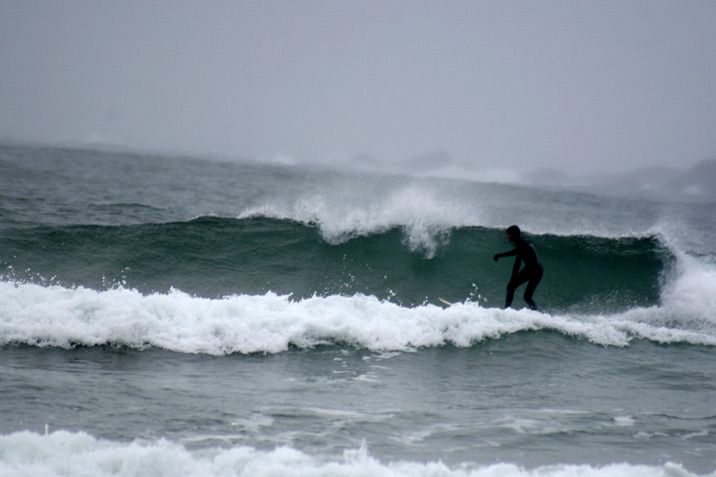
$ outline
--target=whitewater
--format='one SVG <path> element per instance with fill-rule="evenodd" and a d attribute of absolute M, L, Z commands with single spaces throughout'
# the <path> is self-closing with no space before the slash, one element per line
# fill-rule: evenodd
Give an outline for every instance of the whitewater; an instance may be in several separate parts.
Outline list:
<path fill-rule="evenodd" d="M 567 476 L 716 475 L 716 204 L 708 198 L 500 184 L 349 172 L 327 168 L 218 162 L 189 158 L 44 147 L 1 146 L 0 161 L 0 475 L 324 475 Z M 493 263 L 492 254 L 509 250 L 503 229 L 517 222 L 540 254 L 546 274 L 535 295 L 541 311 L 527 310 L 518 289 L 513 309 L 501 310 L 512 261 Z"/>
<path fill-rule="evenodd" d="M 716 346 L 716 321 L 709 312 L 716 296 L 711 289 L 696 291 L 702 302 L 690 299 L 693 289 L 682 283 L 675 284 L 669 304 L 651 308 L 636 308 L 617 315 L 554 315 L 528 310 L 484 308 L 477 302 L 455 304 L 447 309 L 430 304 L 407 308 L 366 295 L 315 297 L 295 301 L 289 296 L 279 296 L 270 292 L 263 296 L 236 295 L 217 299 L 194 297 L 177 290 L 164 294 L 143 295 L 137 291 L 119 287 L 104 291 L 1 282 L 0 296 L 7 305 L 1 313 L 0 344 L 21 344 L 64 347 L 108 345 L 123 346 L 140 349 L 151 346 L 177 352 L 222 355 L 234 353 L 283 352 L 293 347 L 308 348 L 323 344 L 347 344 L 375 351 L 404 351 L 422 347 L 450 345 L 468 347 L 488 339 L 497 339 L 503 335 L 528 331 L 549 330 L 604 346 L 624 346 L 634 339 L 645 339 L 664 344 L 671 343 Z M 713 280 L 715 274 L 709 273 L 705 278 L 685 277 L 681 282 Z"/>

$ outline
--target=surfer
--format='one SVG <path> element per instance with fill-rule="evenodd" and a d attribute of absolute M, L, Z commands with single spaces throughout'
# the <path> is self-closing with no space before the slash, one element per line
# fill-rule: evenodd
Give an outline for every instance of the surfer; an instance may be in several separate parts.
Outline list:
<path fill-rule="evenodd" d="M 543 275 L 543 269 L 533 245 L 529 242 L 521 238 L 521 232 L 517 224 L 507 227 L 507 240 L 515 244 L 514 250 L 499 254 L 495 254 L 493 258 L 497 262 L 501 257 L 516 256 L 510 280 L 507 286 L 505 309 L 511 306 L 516 288 L 528 281 L 528 284 L 524 294 L 524 298 L 530 309 L 537 310 L 537 306 L 532 297 L 535 290 Z M 526 265 L 520 271 L 520 265 L 522 261 Z"/>

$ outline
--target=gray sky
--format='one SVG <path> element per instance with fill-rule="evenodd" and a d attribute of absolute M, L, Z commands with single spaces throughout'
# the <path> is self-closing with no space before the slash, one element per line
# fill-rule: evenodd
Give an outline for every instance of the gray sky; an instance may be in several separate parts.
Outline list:
<path fill-rule="evenodd" d="M 533 169 L 556 167 L 571 173 L 624 171 L 652 165 L 683 167 L 716 156 L 716 1 L 607 1 L 423 1 L 419 0 L 305 1 L 63 1 L 3 0 L 0 4 L 0 137 L 47 142 L 110 142 L 137 148 L 264 158 L 286 155 L 302 160 L 323 161 L 368 154 L 388 161 L 442 150 L 482 169 Z"/>

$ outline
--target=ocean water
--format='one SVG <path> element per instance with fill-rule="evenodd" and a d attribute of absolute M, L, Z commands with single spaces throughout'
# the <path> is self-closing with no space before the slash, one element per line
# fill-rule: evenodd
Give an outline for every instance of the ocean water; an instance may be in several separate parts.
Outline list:
<path fill-rule="evenodd" d="M 326 168 L 219 162 L 191 158 L 43 147 L 0 146 L 0 476 L 178 476 L 716 476 L 716 203 L 705 199 L 650 195 L 614 196 L 598 192 L 338 171 Z M 518 289 L 513 309 L 501 310 L 513 260 L 492 261 L 493 254 L 511 249 L 503 229 L 518 223 L 540 254 L 546 273 L 534 296 L 542 311 L 527 310 Z M 437 298 L 456 303 L 447 308 Z"/>

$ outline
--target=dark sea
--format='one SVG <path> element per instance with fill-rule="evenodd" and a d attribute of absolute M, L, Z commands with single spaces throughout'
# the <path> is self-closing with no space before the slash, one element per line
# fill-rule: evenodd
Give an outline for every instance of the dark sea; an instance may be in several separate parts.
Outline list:
<path fill-rule="evenodd" d="M 0 145 L 0 476 L 20 476 L 507 476 L 716 476 L 716 202 L 711 198 L 636 191 L 628 195 L 593 189 L 550 188 L 343 171 L 326 167 L 290 166 L 64 148 Z M 504 228 L 517 223 L 537 251 L 546 271 L 534 297 L 541 311 L 528 310 L 519 288 L 512 309 L 502 310 L 513 258 L 493 262 L 493 254 L 511 250 Z"/>

